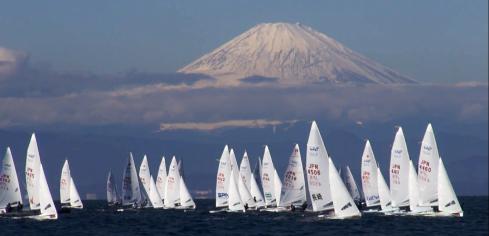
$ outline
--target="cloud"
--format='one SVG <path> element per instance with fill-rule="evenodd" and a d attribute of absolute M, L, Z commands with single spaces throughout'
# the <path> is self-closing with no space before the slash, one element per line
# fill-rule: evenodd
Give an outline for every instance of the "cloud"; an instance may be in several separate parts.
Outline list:
<path fill-rule="evenodd" d="M 213 78 L 204 75 L 175 73 L 171 74 L 149 73 L 134 71 L 113 75 L 106 75 L 76 72 L 61 73 L 41 66 L 28 64 L 23 54 L 3 49 L 0 60 L 5 62 L 1 67 L 6 71 L 7 65 L 24 61 L 24 65 L 15 69 L 6 80 L 0 80 L 0 127 L 52 125 L 64 124 L 69 125 L 109 125 L 116 124 L 138 126 L 149 126 L 162 131 L 176 129 L 192 129 L 206 131 L 231 127 L 260 127 L 273 126 L 299 120 L 327 120 L 335 123 L 348 122 L 385 122 L 405 119 L 448 120 L 459 122 L 487 122 L 488 102 L 487 83 L 468 82 L 456 84 L 441 84 L 387 85 L 366 84 L 358 85 L 333 85 L 323 83 L 293 86 L 274 83 L 273 80 L 258 78 L 238 86 L 216 87 Z"/>
<path fill-rule="evenodd" d="M 160 131 L 181 130 L 189 130 L 210 131 L 218 129 L 227 128 L 264 128 L 270 126 L 275 126 L 287 124 L 292 125 L 298 121 L 296 120 L 288 120 L 284 121 L 276 120 L 257 119 L 255 120 L 230 120 L 214 122 L 197 122 L 175 123 L 160 123 Z"/>
<path fill-rule="evenodd" d="M 0 81 L 3 77 L 4 79 L 16 73 L 18 69 L 23 66 L 26 62 L 28 57 L 27 54 L 22 52 L 9 49 L 2 47 L 0 47 Z"/>

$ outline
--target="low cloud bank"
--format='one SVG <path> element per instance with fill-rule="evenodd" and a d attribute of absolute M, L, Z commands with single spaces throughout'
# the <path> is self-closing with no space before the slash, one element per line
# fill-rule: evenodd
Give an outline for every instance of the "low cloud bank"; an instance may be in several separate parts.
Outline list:
<path fill-rule="evenodd" d="M 352 85 L 311 84 L 290 86 L 259 80 L 233 87 L 216 87 L 213 77 L 195 74 L 168 74 L 146 73 L 134 71 L 118 75 L 105 76 L 88 73 L 63 73 L 55 72 L 47 68 L 25 65 L 27 58 L 26 54 L 0 49 L 0 74 L 4 74 L 0 82 L 0 128 L 18 126 L 55 125 L 53 124 L 94 125 L 121 124 L 153 126 L 158 130 L 191 129 L 209 131 L 226 127 L 264 127 L 301 120 L 325 119 L 333 121 L 365 122 L 370 121 L 383 122 L 422 117 L 428 120 L 449 120 L 457 122 L 488 122 L 488 84 L 479 82 L 467 82 L 452 84 L 379 85 L 374 84 Z"/>
<path fill-rule="evenodd" d="M 175 123 L 164 123 L 160 124 L 160 131 L 181 130 L 189 130 L 210 131 L 225 128 L 263 128 L 271 126 L 275 126 L 287 124 L 291 125 L 297 122 L 297 120 L 289 120 L 285 121 L 275 120 L 258 119 L 254 120 L 230 120 L 214 122 L 197 122 Z"/>

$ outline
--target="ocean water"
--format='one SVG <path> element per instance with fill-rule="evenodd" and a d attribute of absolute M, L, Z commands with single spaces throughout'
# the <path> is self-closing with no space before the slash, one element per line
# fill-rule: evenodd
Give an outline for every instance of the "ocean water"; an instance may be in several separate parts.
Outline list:
<path fill-rule="evenodd" d="M 27 219 L 13 219 L 5 217 L 0 217 L 0 235 L 145 235 L 306 235 L 334 235 L 357 234 L 388 235 L 488 235 L 488 197 L 460 197 L 460 201 L 464 212 L 464 218 L 439 217 L 389 216 L 382 216 L 370 214 L 364 214 L 360 219 L 340 220 L 319 219 L 315 213 L 273 213 L 269 212 L 223 213 L 211 214 L 207 212 L 213 209 L 214 200 L 196 200 L 197 210 L 186 212 L 174 210 L 156 210 L 148 209 L 133 211 L 116 212 L 105 208 L 105 201 L 85 201 L 85 209 L 67 214 L 60 214 L 58 221 L 39 221 Z"/>

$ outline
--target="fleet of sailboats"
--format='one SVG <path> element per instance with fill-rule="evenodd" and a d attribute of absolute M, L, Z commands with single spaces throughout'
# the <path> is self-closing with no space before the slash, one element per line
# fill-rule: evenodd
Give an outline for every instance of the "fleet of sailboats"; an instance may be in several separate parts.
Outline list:
<path fill-rule="evenodd" d="M 269 146 L 264 145 L 263 160 L 259 157 L 254 169 L 252 170 L 248 154 L 245 150 L 238 166 L 234 149 L 226 145 L 221 153 L 216 177 L 215 204 L 217 209 L 209 212 L 244 212 L 254 210 L 277 212 L 301 210 L 314 213 L 321 217 L 333 219 L 357 218 L 362 216 L 362 212 L 391 215 L 442 216 L 463 216 L 463 212 L 439 153 L 432 125 L 428 124 L 422 141 L 417 167 L 409 155 L 403 129 L 399 126 L 396 132 L 390 153 L 389 174 L 389 186 L 386 181 L 375 157 L 371 142 L 367 139 L 361 158 L 361 192 L 348 165 L 338 171 L 331 156 L 329 155 L 316 122 L 312 122 L 308 138 L 304 169 L 298 143 L 294 145 L 285 172 L 280 176 L 273 162 Z M 108 205 L 123 209 L 128 208 L 144 208 L 190 210 L 195 209 L 196 205 L 186 184 L 182 162 L 173 157 L 167 170 L 165 157 L 161 158 L 156 181 L 150 171 L 148 157 L 144 155 L 137 173 L 133 155 L 130 153 L 123 173 L 122 190 L 119 196 L 114 175 L 109 171 L 106 185 Z M 37 143 L 36 136 L 32 134 L 27 150 L 25 172 L 25 181 L 29 211 L 23 210 L 23 201 L 11 149 L 7 146 L 0 170 L 0 214 L 11 214 L 16 211 L 25 211 L 27 217 L 41 220 L 58 218 L 58 214 L 47 182 Z M 61 173 L 60 184 L 60 210 L 83 209 L 83 203 L 72 176 L 68 160 L 65 160 Z"/>

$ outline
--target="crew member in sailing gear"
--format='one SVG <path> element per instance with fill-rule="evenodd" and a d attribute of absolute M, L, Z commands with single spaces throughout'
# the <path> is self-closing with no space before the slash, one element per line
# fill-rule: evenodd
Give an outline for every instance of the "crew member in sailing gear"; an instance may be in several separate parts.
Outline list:
<path fill-rule="evenodd" d="M 247 202 L 244 206 L 245 210 L 248 210 L 248 205 Z"/>
<path fill-rule="evenodd" d="M 307 202 L 304 202 L 302 205 L 302 210 L 305 211 L 308 205 Z"/>
<path fill-rule="evenodd" d="M 257 202 L 256 197 L 256 196 L 253 197 L 255 204 Z"/>

